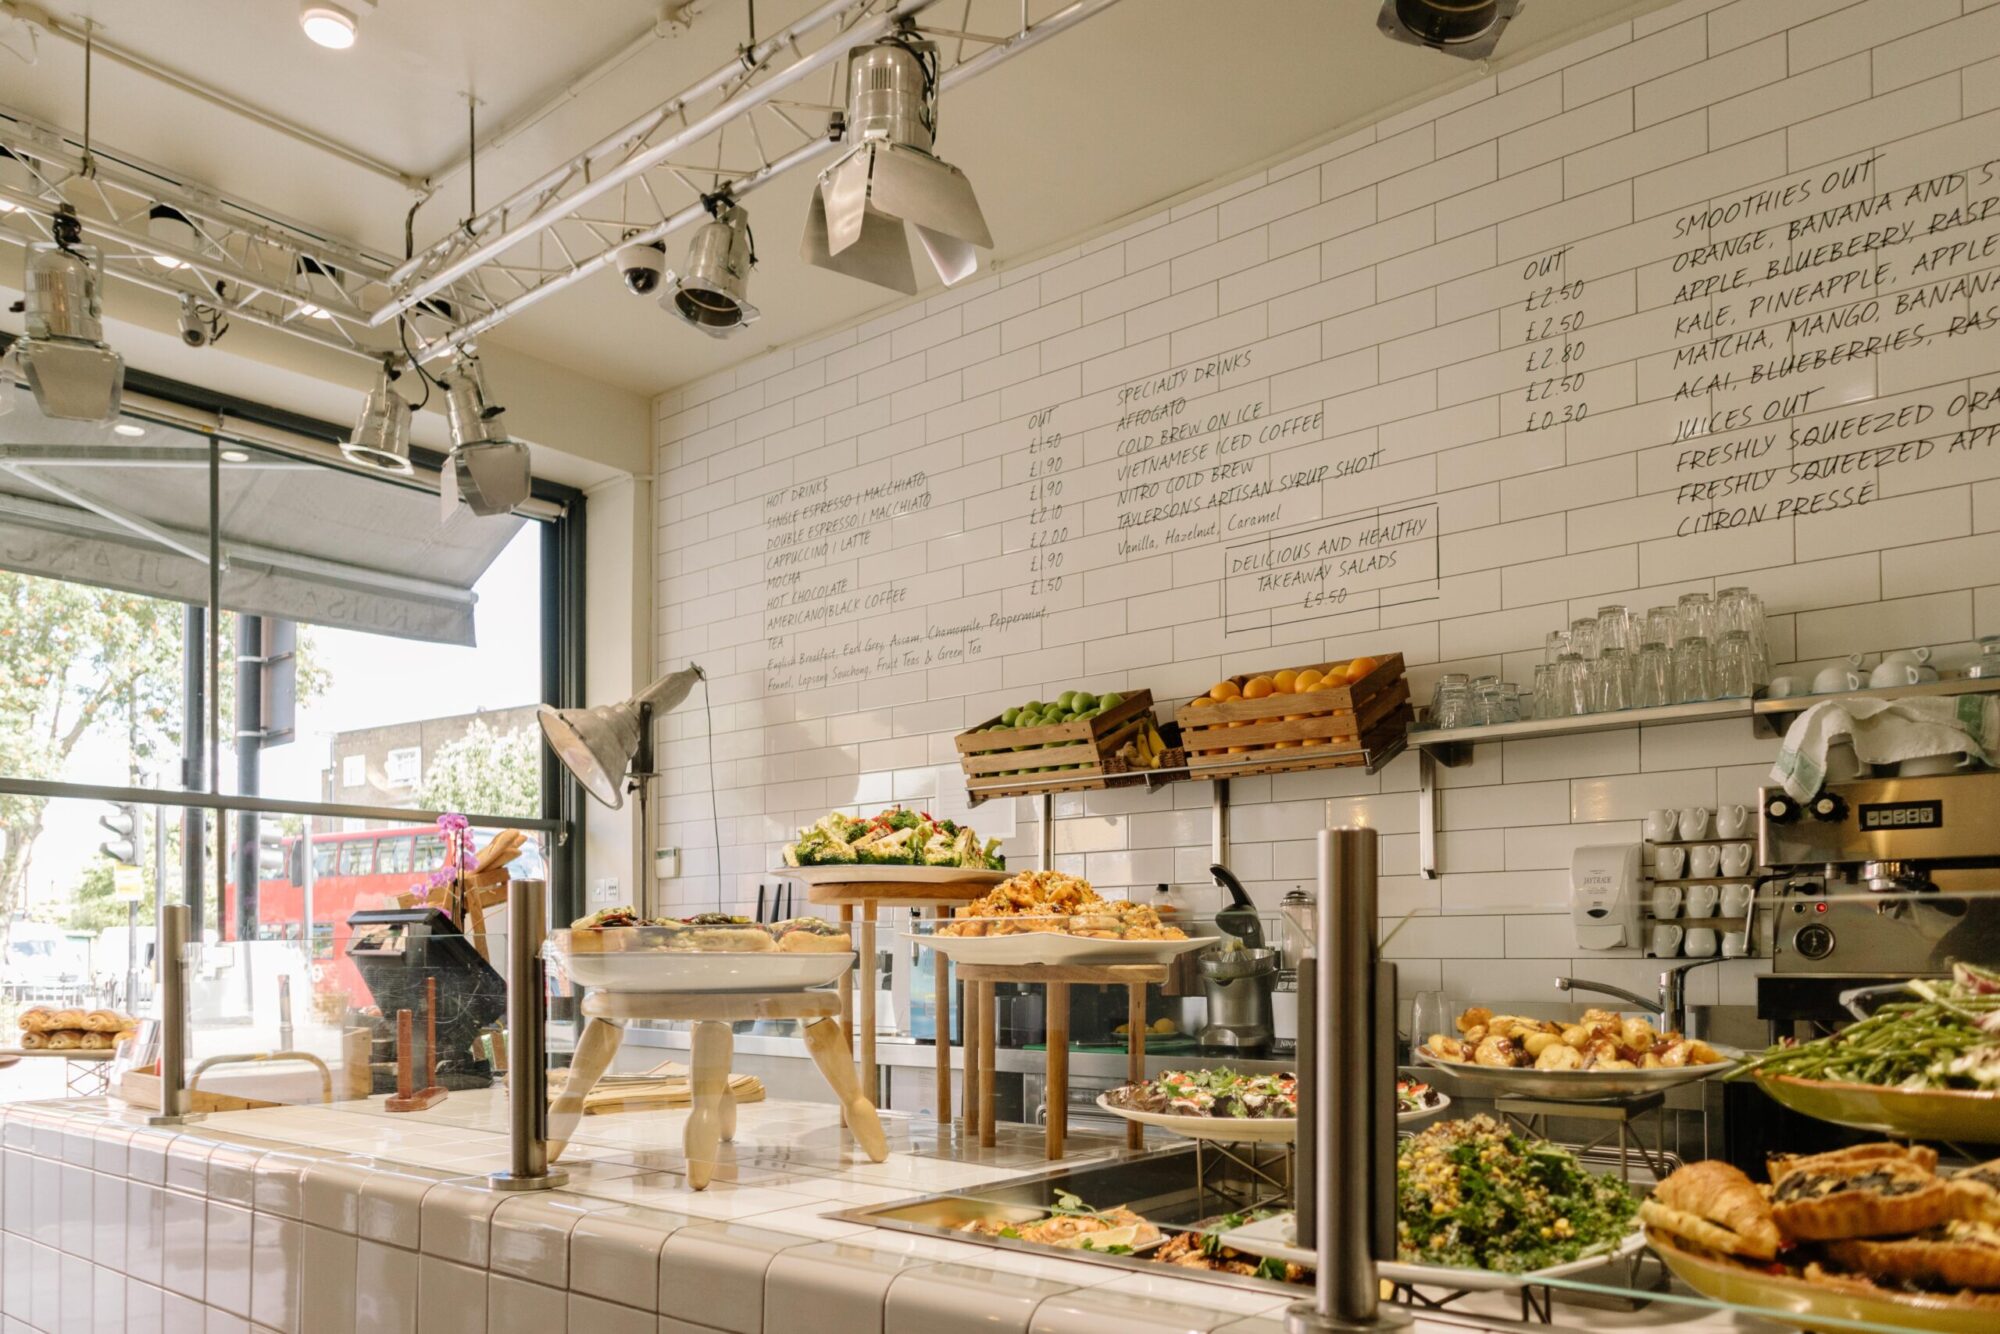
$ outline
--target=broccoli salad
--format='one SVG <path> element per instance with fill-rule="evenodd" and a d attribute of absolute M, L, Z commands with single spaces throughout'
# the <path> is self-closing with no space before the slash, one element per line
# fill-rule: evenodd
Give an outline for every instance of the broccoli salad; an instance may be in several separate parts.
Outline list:
<path fill-rule="evenodd" d="M 786 866 L 801 867 L 844 864 L 925 866 L 973 870 L 1005 870 L 1005 859 L 998 851 L 999 839 L 980 840 L 975 832 L 948 819 L 936 820 L 927 814 L 895 806 L 867 819 L 832 811 L 800 832 L 800 838 L 782 851 Z"/>

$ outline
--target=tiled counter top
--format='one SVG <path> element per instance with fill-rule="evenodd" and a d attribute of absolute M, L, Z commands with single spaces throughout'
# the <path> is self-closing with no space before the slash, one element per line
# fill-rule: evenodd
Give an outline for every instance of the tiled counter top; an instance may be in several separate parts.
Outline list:
<path fill-rule="evenodd" d="M 885 1114 L 892 1155 L 876 1165 L 858 1153 L 827 1105 L 775 1102 L 742 1105 L 737 1144 L 708 1191 L 689 1190 L 678 1148 L 683 1111 L 587 1118 L 571 1151 L 567 1188 L 529 1196 L 488 1191 L 483 1175 L 507 1163 L 504 1098 L 490 1091 L 456 1095 L 426 1113 L 388 1116 L 377 1102 L 225 1113 L 176 1131 L 148 1127 L 113 1104 L 89 1101 L 0 1107 L 0 1321 L 6 1334 L 404 1334 L 959 1334 L 1170 1334 L 1207 1330 L 1278 1334 L 1287 1297 L 866 1227 L 822 1216 L 831 1211 L 1040 1171 L 1040 1131 L 1004 1130 L 998 1149 L 959 1151 L 932 1121 Z M 1588 1316 L 1589 1327 L 1662 1322 L 1657 1308 L 1649 1317 Z M 1111 1141 L 1080 1141 L 1072 1158 L 1119 1151 Z M 1464 1330 L 1464 1323 L 1423 1321 L 1419 1329 Z"/>

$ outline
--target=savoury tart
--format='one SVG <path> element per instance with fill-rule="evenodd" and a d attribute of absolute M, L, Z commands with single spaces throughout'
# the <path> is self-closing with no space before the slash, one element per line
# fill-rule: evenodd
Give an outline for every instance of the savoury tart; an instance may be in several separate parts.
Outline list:
<path fill-rule="evenodd" d="M 1828 1256 L 1843 1266 L 1876 1277 L 1910 1283 L 1993 1292 L 2000 1289 L 2000 1229 L 1978 1222 L 1951 1220 L 1916 1237 L 1887 1240 L 1846 1240 L 1827 1243 Z"/>
<path fill-rule="evenodd" d="M 1949 1211 L 1946 1184 L 1914 1160 L 1884 1157 L 1826 1161 L 1813 1165 L 1791 1164 L 1775 1181 L 1771 1196 L 1774 1221 L 1787 1236 L 1800 1241 L 1825 1241 L 1910 1234 L 1926 1230 L 1943 1221 Z"/>

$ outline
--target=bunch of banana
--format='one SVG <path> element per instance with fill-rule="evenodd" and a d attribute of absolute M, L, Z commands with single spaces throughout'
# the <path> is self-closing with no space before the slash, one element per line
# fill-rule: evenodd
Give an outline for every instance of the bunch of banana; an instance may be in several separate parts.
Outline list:
<path fill-rule="evenodd" d="M 1144 718 L 1135 734 L 1122 745 L 1118 754 L 1135 768 L 1154 769 L 1161 767 L 1167 746 L 1151 715 Z"/>

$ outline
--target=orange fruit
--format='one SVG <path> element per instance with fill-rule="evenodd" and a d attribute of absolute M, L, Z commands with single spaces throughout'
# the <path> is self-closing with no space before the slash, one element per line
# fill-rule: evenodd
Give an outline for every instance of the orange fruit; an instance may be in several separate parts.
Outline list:
<path fill-rule="evenodd" d="M 1217 702 L 1213 698 L 1205 695 L 1196 697 L 1190 701 L 1190 707 L 1211 707 Z"/>
<path fill-rule="evenodd" d="M 1344 671 L 1336 669 L 1323 677 L 1313 688 L 1315 692 L 1343 688 L 1347 683 Z"/>
<path fill-rule="evenodd" d="M 1289 748 L 1301 748 L 1302 742 L 1295 740 L 1290 741 L 1278 741 L 1273 743 L 1272 748 L 1278 749 Z"/>
<path fill-rule="evenodd" d="M 1249 700 L 1263 699 L 1275 693 L 1278 688 L 1270 676 L 1259 675 L 1250 679 L 1242 689 L 1242 698 Z"/>
<path fill-rule="evenodd" d="M 1295 678 L 1293 688 L 1294 693 L 1306 693 L 1317 687 L 1324 678 L 1324 674 L 1317 668 L 1310 667 L 1299 672 Z"/>
<path fill-rule="evenodd" d="M 1351 684 L 1360 681 L 1379 666 L 1377 659 L 1365 655 L 1356 658 L 1346 665 L 1345 680 Z"/>
<path fill-rule="evenodd" d="M 1248 746 L 1231 746 L 1227 748 L 1227 753 L 1232 754 L 1242 754 L 1249 753 L 1252 748 Z"/>
<path fill-rule="evenodd" d="M 1211 699 L 1218 702 L 1224 702 L 1238 699 L 1243 697 L 1243 691 L 1232 680 L 1224 680 L 1213 686 L 1208 693 Z"/>
<path fill-rule="evenodd" d="M 1344 661 L 1338 661 L 1327 664 L 1323 669 L 1324 676 L 1328 679 L 1344 680 L 1345 671 L 1348 664 Z"/>
<path fill-rule="evenodd" d="M 1277 693 L 1294 693 L 1300 673 L 1292 669 L 1283 669 L 1274 674 L 1272 680 Z"/>

